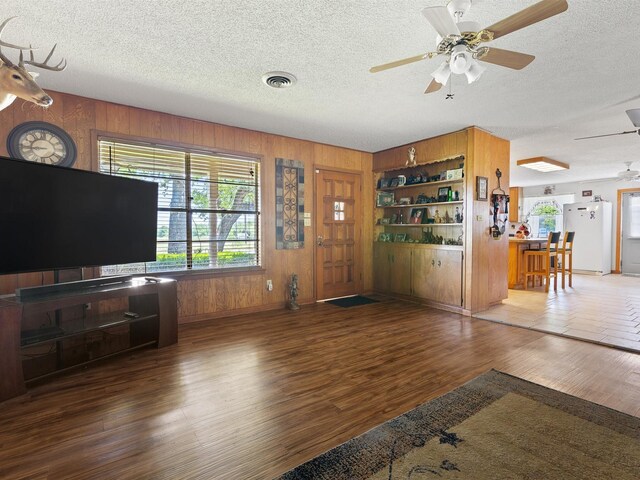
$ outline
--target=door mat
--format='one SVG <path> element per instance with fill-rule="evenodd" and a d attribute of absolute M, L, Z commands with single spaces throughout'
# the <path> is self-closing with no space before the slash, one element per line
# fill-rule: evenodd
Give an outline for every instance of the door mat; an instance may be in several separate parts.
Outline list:
<path fill-rule="evenodd" d="M 346 297 L 328 301 L 324 302 L 326 303 L 338 306 L 345 308 L 362 305 L 373 303 L 377 303 L 379 301 L 363 296 L 358 295 L 350 297 Z"/>

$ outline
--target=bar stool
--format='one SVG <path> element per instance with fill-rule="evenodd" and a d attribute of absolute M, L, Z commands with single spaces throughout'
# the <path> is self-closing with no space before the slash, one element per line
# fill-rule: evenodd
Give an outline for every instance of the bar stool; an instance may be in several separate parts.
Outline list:
<path fill-rule="evenodd" d="M 561 264 L 562 286 L 563 290 L 565 287 L 565 274 L 567 274 L 569 278 L 569 287 L 572 287 L 572 251 L 575 233 L 576 232 L 565 232 L 562 246 L 559 250 L 561 257 Z M 567 266 L 567 260 L 568 262 L 568 269 Z"/>
<path fill-rule="evenodd" d="M 557 260 L 558 254 L 558 244 L 560 236 L 560 232 L 550 232 L 548 237 L 546 249 L 538 250 L 526 250 L 524 253 L 525 273 L 525 291 L 528 287 L 529 277 L 533 275 L 533 285 L 535 288 L 535 278 L 538 276 L 546 278 L 545 288 L 545 292 L 549 292 L 550 277 L 554 277 L 554 291 L 557 291 L 558 264 Z"/>

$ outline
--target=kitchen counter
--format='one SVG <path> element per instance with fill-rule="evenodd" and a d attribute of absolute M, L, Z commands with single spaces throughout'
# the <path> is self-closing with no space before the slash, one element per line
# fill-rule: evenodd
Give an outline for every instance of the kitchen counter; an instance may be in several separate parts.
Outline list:
<path fill-rule="evenodd" d="M 536 244 L 545 243 L 547 240 L 547 238 L 535 238 L 519 239 L 514 237 L 510 237 L 509 240 L 510 243 L 521 244 Z"/>
<path fill-rule="evenodd" d="M 546 247 L 547 238 L 540 238 L 518 239 L 510 236 L 509 241 L 508 276 L 508 288 L 513 289 L 524 289 L 524 251 L 532 249 L 540 249 Z"/>

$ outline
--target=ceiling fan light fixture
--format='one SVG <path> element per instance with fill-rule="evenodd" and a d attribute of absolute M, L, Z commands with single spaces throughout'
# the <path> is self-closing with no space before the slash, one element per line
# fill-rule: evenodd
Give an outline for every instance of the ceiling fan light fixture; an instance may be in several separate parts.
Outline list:
<path fill-rule="evenodd" d="M 482 74 L 486 71 L 486 68 L 477 61 L 473 59 L 469 68 L 465 73 L 469 85 L 470 84 L 478 80 Z"/>
<path fill-rule="evenodd" d="M 451 75 L 451 69 L 449 63 L 445 60 L 431 75 L 436 81 L 442 85 L 446 85 Z"/>
<path fill-rule="evenodd" d="M 467 72 L 471 64 L 473 58 L 470 52 L 468 52 L 466 45 L 456 45 L 453 49 L 449 63 L 450 64 L 451 72 L 455 74 L 462 74 Z"/>
<path fill-rule="evenodd" d="M 447 8 L 451 16 L 455 19 L 461 18 L 469 9 L 471 6 L 472 0 L 450 0 L 447 5 Z"/>
<path fill-rule="evenodd" d="M 627 167 L 626 170 L 618 173 L 618 179 L 624 181 L 636 181 L 640 180 L 640 171 L 635 170 L 631 170 L 631 166 L 633 163 L 633 161 L 628 161 L 624 162 Z"/>
<path fill-rule="evenodd" d="M 570 169 L 570 165 L 562 162 L 545 157 L 533 157 L 535 158 L 523 159 L 517 161 L 517 165 L 544 173 L 548 172 L 566 170 Z"/>

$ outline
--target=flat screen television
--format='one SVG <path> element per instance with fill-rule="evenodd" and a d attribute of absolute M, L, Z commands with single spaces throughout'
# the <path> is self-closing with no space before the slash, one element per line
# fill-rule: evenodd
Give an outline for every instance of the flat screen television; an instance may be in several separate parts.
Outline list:
<path fill-rule="evenodd" d="M 157 210 L 158 184 L 75 169 L 0 157 L 0 274 L 40 271 L 150 261 L 154 261 L 156 257 Z"/>

